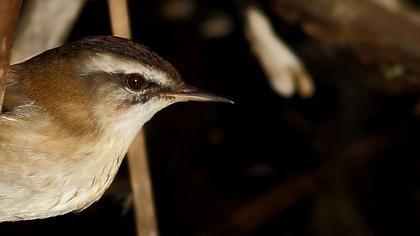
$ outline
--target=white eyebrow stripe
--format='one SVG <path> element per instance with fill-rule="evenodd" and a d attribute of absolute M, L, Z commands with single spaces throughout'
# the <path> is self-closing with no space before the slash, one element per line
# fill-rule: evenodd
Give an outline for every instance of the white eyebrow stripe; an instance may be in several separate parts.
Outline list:
<path fill-rule="evenodd" d="M 133 61 L 116 58 L 106 54 L 102 54 L 98 53 L 93 56 L 90 56 L 88 60 L 86 61 L 84 70 L 89 73 L 90 72 L 96 72 L 117 73 L 132 74 L 137 73 L 142 75 L 148 79 L 156 83 L 163 85 L 168 84 L 169 80 L 164 72 L 161 72 L 151 67 L 140 64 Z"/>

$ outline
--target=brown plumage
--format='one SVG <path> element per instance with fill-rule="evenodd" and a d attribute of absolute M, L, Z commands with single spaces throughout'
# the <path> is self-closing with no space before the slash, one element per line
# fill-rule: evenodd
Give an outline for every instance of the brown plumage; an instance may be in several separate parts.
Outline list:
<path fill-rule="evenodd" d="M 112 181 L 131 142 L 137 132 L 157 111 L 175 102 L 191 100 L 208 101 L 229 101 L 222 98 L 199 92 L 183 83 L 178 73 L 170 64 L 148 49 L 125 39 L 108 36 L 87 38 L 43 53 L 25 62 L 11 67 L 6 78 L 7 84 L 0 126 L 0 221 L 11 221 L 49 217 L 83 209 L 98 200 Z"/>

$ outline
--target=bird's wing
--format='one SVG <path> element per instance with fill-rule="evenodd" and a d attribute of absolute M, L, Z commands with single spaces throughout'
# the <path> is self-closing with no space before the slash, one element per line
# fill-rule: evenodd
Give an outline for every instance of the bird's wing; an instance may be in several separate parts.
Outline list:
<path fill-rule="evenodd" d="M 11 68 L 6 76 L 6 87 L 5 94 L 3 102 L 2 111 L 1 117 L 5 119 L 12 118 L 17 116 L 18 117 L 24 114 L 23 111 L 27 111 L 27 109 L 34 105 L 34 101 L 29 98 L 19 87 L 19 82 L 16 77 L 13 68 Z"/>

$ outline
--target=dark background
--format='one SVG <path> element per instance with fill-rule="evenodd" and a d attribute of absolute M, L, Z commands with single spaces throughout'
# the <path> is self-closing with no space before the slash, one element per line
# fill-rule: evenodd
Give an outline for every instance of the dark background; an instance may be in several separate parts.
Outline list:
<path fill-rule="evenodd" d="M 418 235 L 420 207 L 419 176 L 419 115 L 415 108 L 419 98 L 416 93 L 391 94 L 366 80 L 372 69 L 361 64 L 349 53 L 332 45 L 315 40 L 304 34 L 297 25 L 292 25 L 275 16 L 267 5 L 263 4 L 279 34 L 305 63 L 316 84 L 316 93 L 313 98 L 305 99 L 295 96 L 289 99 L 282 98 L 272 91 L 243 34 L 242 19 L 234 1 L 196 1 L 193 13 L 182 19 L 175 20 L 162 14 L 162 1 L 129 1 L 134 40 L 148 46 L 172 63 L 188 83 L 235 100 L 235 105 L 199 103 L 176 104 L 158 113 L 146 126 L 147 140 L 160 235 L 400 235 Z M 125 162 L 109 191 L 96 203 L 83 212 L 48 219 L 0 224 L 0 235 L 135 235 L 134 216 L 132 208 L 127 166 Z M 71 34 L 69 42 L 89 35 L 106 35 L 111 33 L 106 1 L 89 0 Z M 204 37 L 201 30 L 205 22 L 221 15 L 230 20 L 232 27 L 226 34 L 212 38 Z M 233 224 L 240 211 L 268 196 L 272 196 L 267 207 L 258 208 L 250 214 L 250 225 Z M 277 196 L 274 191 L 285 191 L 284 198 Z"/>

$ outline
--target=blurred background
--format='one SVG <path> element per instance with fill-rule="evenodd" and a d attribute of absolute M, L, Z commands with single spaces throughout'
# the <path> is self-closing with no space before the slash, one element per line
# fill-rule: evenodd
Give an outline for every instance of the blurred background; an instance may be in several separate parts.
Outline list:
<path fill-rule="evenodd" d="M 370 0 L 366 1 L 348 0 L 277 0 L 255 1 L 189 0 L 129 0 L 133 39 L 151 48 L 174 65 L 188 83 L 235 100 L 235 105 L 219 104 L 185 103 L 172 106 L 158 113 L 145 127 L 159 231 L 161 235 L 287 235 L 420 235 L 419 143 L 420 139 L 420 44 L 420 14 L 416 11 L 417 2 Z M 48 219 L 0 224 L 1 235 L 135 235 L 134 213 L 127 164 L 123 163 L 118 175 L 109 190 L 101 199 L 83 212 Z M 246 10 L 249 4 L 258 6 L 273 28 L 273 32 L 294 54 L 300 65 L 311 76 L 304 78 L 315 90 L 302 95 L 297 85 L 295 95 L 282 92 L 277 89 L 253 47 L 253 42 L 247 30 L 248 20 Z M 87 0 L 66 41 L 73 41 L 85 36 L 112 34 L 106 0 Z"/>

